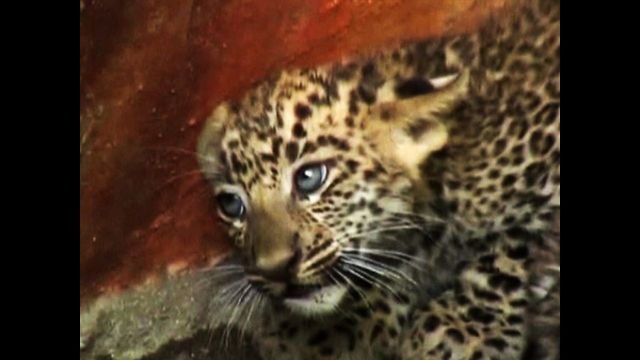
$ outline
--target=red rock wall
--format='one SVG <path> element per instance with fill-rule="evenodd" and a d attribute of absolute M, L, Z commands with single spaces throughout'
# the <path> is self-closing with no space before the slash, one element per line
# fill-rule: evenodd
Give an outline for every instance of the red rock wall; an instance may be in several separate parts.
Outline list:
<path fill-rule="evenodd" d="M 353 0 L 349 1 L 331 0 L 136 0 L 83 0 L 81 4 L 80 27 L 80 118 L 81 135 L 80 188 L 80 296 L 83 303 L 104 292 L 125 288 L 162 272 L 195 267 L 230 249 L 214 222 L 207 190 L 197 171 L 197 164 L 192 152 L 203 119 L 215 103 L 226 97 L 236 96 L 261 77 L 280 67 L 312 65 L 336 59 L 340 56 L 377 48 L 398 40 L 439 35 L 445 31 L 470 31 L 489 13 L 503 7 L 504 0 Z"/>

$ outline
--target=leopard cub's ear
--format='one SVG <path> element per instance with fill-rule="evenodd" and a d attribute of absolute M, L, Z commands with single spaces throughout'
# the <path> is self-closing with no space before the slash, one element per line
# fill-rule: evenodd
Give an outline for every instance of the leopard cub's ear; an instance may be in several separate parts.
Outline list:
<path fill-rule="evenodd" d="M 468 70 L 457 74 L 451 75 L 421 83 L 416 79 L 411 79 L 415 84 L 408 84 L 409 90 L 411 86 L 418 86 L 425 83 L 430 87 L 427 93 L 411 96 L 411 91 L 404 92 L 400 91 L 402 84 L 393 84 L 382 90 L 384 101 L 370 108 L 370 127 L 383 153 L 393 157 L 395 161 L 404 167 L 413 178 L 418 179 L 420 166 L 431 152 L 439 150 L 446 144 L 448 137 L 448 132 L 444 122 L 439 116 L 450 108 L 466 93 L 469 80 Z"/>
<path fill-rule="evenodd" d="M 224 134 L 225 125 L 229 120 L 231 113 L 229 104 L 224 102 L 217 106 L 210 116 L 206 120 L 198 140 L 196 152 L 201 170 L 206 179 L 210 179 L 220 173 L 224 163 L 221 157 L 223 153 L 222 146 L 222 138 Z"/>

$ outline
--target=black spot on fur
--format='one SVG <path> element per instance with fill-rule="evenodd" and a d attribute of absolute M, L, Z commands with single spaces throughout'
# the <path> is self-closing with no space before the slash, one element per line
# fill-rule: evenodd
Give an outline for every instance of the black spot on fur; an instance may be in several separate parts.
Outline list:
<path fill-rule="evenodd" d="M 500 170 L 496 169 L 492 169 L 488 174 L 489 178 L 492 179 L 496 179 L 500 177 Z"/>
<path fill-rule="evenodd" d="M 425 320 L 423 324 L 423 328 L 425 332 L 432 332 L 436 330 L 440 325 L 441 321 L 437 316 L 433 315 L 429 315 Z"/>
<path fill-rule="evenodd" d="M 523 156 L 515 156 L 512 160 L 512 165 L 517 166 L 523 163 L 525 159 L 524 158 Z"/>
<path fill-rule="evenodd" d="M 472 336 L 479 337 L 480 335 L 478 331 L 474 328 L 470 326 L 467 326 L 466 329 L 467 333 Z"/>
<path fill-rule="evenodd" d="M 351 148 L 350 147 L 347 140 L 341 139 L 336 138 L 335 136 L 329 135 L 328 140 L 330 144 L 337 148 L 341 150 L 347 151 Z"/>
<path fill-rule="evenodd" d="M 218 159 L 222 164 L 226 163 L 227 155 L 226 151 L 222 150 L 221 150 L 219 154 L 219 159 Z"/>
<path fill-rule="evenodd" d="M 295 114 L 298 119 L 303 120 L 311 116 L 312 112 L 310 107 L 304 104 L 298 103 L 297 105 L 296 103 L 294 110 Z"/>
<path fill-rule="evenodd" d="M 516 138 L 521 139 L 525 136 L 529 128 L 529 126 L 527 122 L 524 118 L 515 118 L 511 123 L 508 128 L 508 135 Z"/>
<path fill-rule="evenodd" d="M 469 298 L 464 295 L 461 294 L 456 297 L 456 301 L 461 305 L 465 305 L 470 303 L 470 302 Z"/>
<path fill-rule="evenodd" d="M 547 134 L 542 144 L 542 146 L 540 150 L 540 155 L 546 155 L 551 148 L 552 148 L 555 143 L 555 136 L 551 134 Z"/>
<path fill-rule="evenodd" d="M 310 154 L 316 151 L 317 150 L 317 146 L 313 142 L 309 141 L 308 140 L 305 144 L 301 153 L 301 156 L 306 154 Z"/>
<path fill-rule="evenodd" d="M 538 129 L 531 134 L 529 139 L 529 143 L 530 147 L 534 153 L 538 153 L 540 152 L 536 149 L 539 147 L 539 143 L 542 139 L 543 138 L 543 134 L 542 130 Z"/>
<path fill-rule="evenodd" d="M 357 89 L 360 97 L 364 102 L 370 105 L 373 104 L 376 100 L 376 93 L 374 90 L 370 89 L 362 84 L 360 84 Z"/>
<path fill-rule="evenodd" d="M 450 360 L 452 355 L 452 351 L 449 349 L 447 349 L 443 355 L 442 358 L 442 360 Z"/>
<path fill-rule="evenodd" d="M 523 324 L 524 320 L 521 316 L 515 315 L 509 315 L 506 320 L 511 325 Z"/>
<path fill-rule="evenodd" d="M 502 351 L 506 348 L 508 344 L 502 339 L 493 337 L 495 338 L 490 338 L 486 340 L 485 339 L 485 344 L 490 347 L 492 347 L 498 350 L 498 351 Z"/>
<path fill-rule="evenodd" d="M 321 245 L 314 248 L 310 251 L 308 253 L 305 257 L 307 259 L 313 259 L 316 255 L 325 250 L 332 244 L 330 241 L 327 241 L 321 244 Z"/>
<path fill-rule="evenodd" d="M 353 310 L 356 315 L 362 318 L 368 318 L 371 314 L 371 312 L 369 308 L 365 307 L 358 307 Z M 360 295 L 358 294 L 358 296 L 362 296 Z"/>
<path fill-rule="evenodd" d="M 481 263 L 486 266 L 488 265 L 492 265 L 495 261 L 497 256 L 494 254 L 489 254 L 481 256 L 478 260 Z"/>
<path fill-rule="evenodd" d="M 356 91 L 352 90 L 349 94 L 349 113 L 353 115 L 357 115 L 359 111 L 358 103 L 359 97 Z"/>
<path fill-rule="evenodd" d="M 408 296 L 404 293 L 400 291 L 396 293 L 397 296 L 396 296 L 398 303 L 406 305 L 410 303 L 410 300 Z"/>
<path fill-rule="evenodd" d="M 558 115 L 560 104 L 556 102 L 552 102 L 547 104 L 540 109 L 536 114 L 534 118 L 534 123 L 537 124 L 543 123 L 548 125 L 554 122 Z"/>
<path fill-rule="evenodd" d="M 273 154 L 263 153 L 261 154 L 260 155 L 260 159 L 264 162 L 278 163 L 277 162 L 277 160 Z"/>
<path fill-rule="evenodd" d="M 374 180 L 377 175 L 377 173 L 373 170 L 365 170 L 364 173 L 364 179 L 367 181 Z"/>
<path fill-rule="evenodd" d="M 543 162 L 536 162 L 529 165 L 525 168 L 524 174 L 526 182 L 528 186 L 533 186 L 536 182 L 546 171 L 546 164 Z"/>
<path fill-rule="evenodd" d="M 297 142 L 288 142 L 286 146 L 285 153 L 287 157 L 288 160 L 292 163 L 297 159 L 299 147 Z"/>
<path fill-rule="evenodd" d="M 447 187 L 448 185 L 449 189 L 454 191 L 459 189 L 461 187 L 461 183 L 459 181 L 453 180 L 449 180 L 451 181 L 447 182 Z"/>
<path fill-rule="evenodd" d="M 386 121 L 389 120 L 390 120 L 394 113 L 393 109 L 392 109 L 388 107 L 384 107 L 381 111 L 380 116 L 381 119 Z"/>
<path fill-rule="evenodd" d="M 384 325 L 382 321 L 380 320 L 378 320 L 374 326 L 371 333 L 370 342 L 373 342 L 381 333 L 384 327 Z"/>
<path fill-rule="evenodd" d="M 494 321 L 495 317 L 490 313 L 485 311 L 480 308 L 474 306 L 469 309 L 467 315 L 472 319 L 476 321 L 480 322 L 484 324 L 488 324 Z"/>
<path fill-rule="evenodd" d="M 504 334 L 511 337 L 519 337 L 523 334 L 519 331 L 514 329 L 505 329 L 501 331 Z"/>
<path fill-rule="evenodd" d="M 506 274 L 501 273 L 495 274 L 490 277 L 488 282 L 491 287 L 496 288 L 502 288 L 505 292 L 509 293 L 518 289 L 522 284 L 521 280 L 514 276 Z"/>
<path fill-rule="evenodd" d="M 231 163 L 234 170 L 235 171 L 239 173 L 244 174 L 246 173 L 247 169 L 243 162 L 241 162 L 235 153 L 232 153 L 231 158 Z"/>
<path fill-rule="evenodd" d="M 389 314 L 391 313 L 391 309 L 388 304 L 381 300 L 377 300 L 374 305 L 374 307 L 378 310 L 382 311 L 385 314 Z"/>
<path fill-rule="evenodd" d="M 293 127 L 292 132 L 293 136 L 297 137 L 298 138 L 303 138 L 305 137 L 307 133 L 302 124 L 298 122 Z"/>
<path fill-rule="evenodd" d="M 511 149 L 511 153 L 514 155 L 522 155 L 524 151 L 524 145 L 522 144 L 520 144 L 515 146 Z"/>
<path fill-rule="evenodd" d="M 343 80 L 349 80 L 353 77 L 356 72 L 357 68 L 358 70 L 358 65 L 354 63 L 349 64 L 336 66 L 333 71 L 333 74 L 336 79 Z"/>
<path fill-rule="evenodd" d="M 277 137 L 272 140 L 272 151 L 275 158 L 279 158 L 280 154 L 280 146 L 281 146 L 283 141 L 281 137 Z"/>
<path fill-rule="evenodd" d="M 504 176 L 502 181 L 501 185 L 506 188 L 511 186 L 515 183 L 517 179 L 515 175 L 511 174 L 509 174 Z"/>
<path fill-rule="evenodd" d="M 508 303 L 513 307 L 521 307 L 519 308 L 525 307 L 528 305 L 528 301 L 525 299 L 517 299 L 519 300 L 514 300 Z"/>
<path fill-rule="evenodd" d="M 314 94 L 310 94 L 307 99 L 311 104 L 315 104 L 319 103 L 320 99 L 317 93 L 312 93 Z"/>
<path fill-rule="evenodd" d="M 234 139 L 234 140 L 229 141 L 227 145 L 229 149 L 236 149 L 239 145 L 239 141 Z"/>
<path fill-rule="evenodd" d="M 465 339 L 464 335 L 458 330 L 453 328 L 449 328 L 446 332 L 446 335 L 456 342 L 459 343 L 463 343 Z"/>
<path fill-rule="evenodd" d="M 507 256 L 515 260 L 519 260 L 527 258 L 529 254 L 528 248 L 524 245 L 522 245 L 515 248 L 512 248 L 507 251 Z"/>
<path fill-rule="evenodd" d="M 351 159 L 346 161 L 346 164 L 351 173 L 355 173 L 357 170 L 359 166 L 359 162 Z"/>
<path fill-rule="evenodd" d="M 375 65 L 373 62 L 369 62 L 363 66 L 361 72 L 363 78 L 374 76 L 376 71 Z"/>
<path fill-rule="evenodd" d="M 502 298 L 497 294 L 493 292 L 481 289 L 474 287 L 473 289 L 473 293 L 478 299 L 482 299 L 487 301 L 496 302 L 502 300 Z"/>
<path fill-rule="evenodd" d="M 345 119 L 345 122 L 347 126 L 353 128 L 355 125 L 353 117 L 349 116 L 348 115 Z"/>
<path fill-rule="evenodd" d="M 528 231 L 520 227 L 513 227 L 506 231 L 507 235 L 515 239 L 519 239 L 524 240 L 528 242 L 540 242 L 542 238 L 540 234 L 535 232 Z"/>
<path fill-rule="evenodd" d="M 434 179 L 432 179 L 428 181 L 428 185 L 435 195 L 440 195 L 443 193 L 444 189 L 443 184 L 440 182 Z"/>
<path fill-rule="evenodd" d="M 368 207 L 370 211 L 373 215 L 379 215 L 383 213 L 383 209 L 375 203 L 373 202 L 371 203 L 369 203 Z"/>
<path fill-rule="evenodd" d="M 497 140 L 495 144 L 494 145 L 493 151 L 493 155 L 496 156 L 500 155 L 506 148 L 507 143 L 506 139 L 500 138 L 502 139 Z"/>

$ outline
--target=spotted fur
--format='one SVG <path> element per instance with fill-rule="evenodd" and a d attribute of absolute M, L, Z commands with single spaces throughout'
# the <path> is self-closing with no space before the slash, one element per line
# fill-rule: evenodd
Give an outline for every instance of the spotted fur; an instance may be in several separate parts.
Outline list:
<path fill-rule="evenodd" d="M 220 105 L 208 121 L 198 146 L 202 167 L 216 194 L 234 193 L 247 208 L 241 219 L 222 216 L 237 247 L 235 260 L 242 265 L 242 274 L 222 298 L 242 314 L 228 319 L 231 325 L 251 323 L 251 333 L 264 358 L 287 359 L 365 359 L 384 357 L 413 359 L 530 359 L 559 357 L 559 237 L 552 226 L 560 211 L 560 178 L 559 1 L 534 0 L 517 7 L 517 12 L 488 21 L 479 32 L 413 43 L 361 59 L 310 69 L 282 71 L 246 94 L 242 99 Z M 318 190 L 307 194 L 296 187 L 296 174 L 309 164 L 325 166 L 328 175 Z"/>

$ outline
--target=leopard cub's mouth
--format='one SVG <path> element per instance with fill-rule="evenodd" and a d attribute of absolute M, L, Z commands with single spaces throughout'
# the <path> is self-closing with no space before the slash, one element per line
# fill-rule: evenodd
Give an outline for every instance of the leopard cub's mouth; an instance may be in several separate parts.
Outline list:
<path fill-rule="evenodd" d="M 252 281 L 253 285 L 262 292 L 268 295 L 274 301 L 283 305 L 293 312 L 308 316 L 324 314 L 334 312 L 348 291 L 346 287 L 338 284 L 326 283 L 320 283 L 302 284 L 278 282 L 266 282 L 262 281 Z"/>
<path fill-rule="evenodd" d="M 319 284 L 309 285 L 301 285 L 291 284 L 286 286 L 285 290 L 281 296 L 284 299 L 299 299 L 308 298 L 312 296 L 323 288 L 324 286 Z"/>

